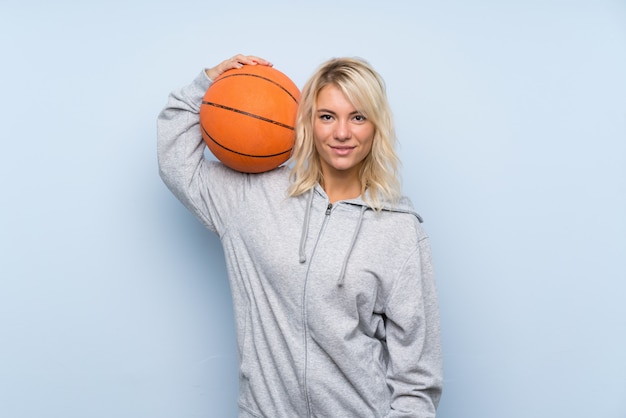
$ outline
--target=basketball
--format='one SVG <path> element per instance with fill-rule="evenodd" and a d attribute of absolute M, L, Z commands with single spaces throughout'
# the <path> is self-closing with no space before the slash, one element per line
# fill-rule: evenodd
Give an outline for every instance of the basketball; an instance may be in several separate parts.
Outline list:
<path fill-rule="evenodd" d="M 200 108 L 200 123 L 203 139 L 215 157 L 228 167 L 244 173 L 259 173 L 272 170 L 288 160 L 291 155 L 294 141 L 294 127 L 300 92 L 296 85 L 283 73 L 271 67 L 263 65 L 245 65 L 241 68 L 228 70 L 215 79 L 206 92 Z"/>

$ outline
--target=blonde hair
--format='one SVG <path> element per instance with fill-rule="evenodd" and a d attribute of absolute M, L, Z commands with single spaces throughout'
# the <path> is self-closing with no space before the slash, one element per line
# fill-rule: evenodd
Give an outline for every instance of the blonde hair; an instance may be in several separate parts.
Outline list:
<path fill-rule="evenodd" d="M 293 165 L 290 176 L 291 184 L 288 191 L 290 196 L 298 196 L 313 188 L 317 182 L 323 182 L 320 158 L 315 147 L 313 127 L 316 110 L 318 94 L 323 87 L 330 85 L 338 87 L 359 112 L 374 124 L 375 132 L 371 151 L 364 160 L 359 173 L 361 181 L 361 194 L 368 204 L 376 210 L 381 210 L 384 200 L 391 201 L 397 200 L 401 194 L 398 173 L 399 159 L 395 150 L 396 137 L 390 108 L 383 79 L 366 61 L 356 58 L 336 58 L 323 63 L 304 86 L 296 120 L 294 149 L 291 158 Z"/>

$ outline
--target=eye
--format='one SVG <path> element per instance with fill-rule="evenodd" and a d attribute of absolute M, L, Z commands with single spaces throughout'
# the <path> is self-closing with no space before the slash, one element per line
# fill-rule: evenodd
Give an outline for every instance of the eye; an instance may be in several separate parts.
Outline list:
<path fill-rule="evenodd" d="M 368 119 L 366 117 L 360 114 L 355 114 L 357 115 L 354 115 L 353 119 L 358 122 L 364 122 Z"/>
<path fill-rule="evenodd" d="M 328 121 L 332 119 L 332 115 L 328 114 L 320 114 L 319 117 L 320 120 L 324 121 Z"/>

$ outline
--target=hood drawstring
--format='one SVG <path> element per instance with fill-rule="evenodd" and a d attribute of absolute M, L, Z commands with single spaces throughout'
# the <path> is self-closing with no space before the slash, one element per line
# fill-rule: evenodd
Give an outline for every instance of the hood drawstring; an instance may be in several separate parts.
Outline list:
<path fill-rule="evenodd" d="M 310 192 L 306 208 L 301 237 L 299 249 L 299 263 L 305 263 L 306 261 L 305 245 L 309 227 L 310 215 L 314 194 L 314 189 L 312 188 Z"/>
<path fill-rule="evenodd" d="M 348 261 L 355 244 L 362 222 L 365 212 L 367 208 L 365 206 L 361 206 L 361 208 L 358 222 L 356 227 L 349 247 L 345 257 L 339 277 L 337 284 L 340 288 L 344 283 L 345 273 Z"/>
<path fill-rule="evenodd" d="M 313 203 L 314 189 L 311 189 L 307 202 L 301 237 L 299 248 L 299 263 L 306 263 L 306 255 L 305 246 L 309 230 L 310 216 Z M 360 211 L 359 218 L 351 240 L 350 245 L 344 258 L 342 266 L 337 283 L 337 286 L 341 287 L 344 283 L 346 269 L 352 251 L 355 245 L 358 234 L 359 233 L 364 216 L 365 211 L 367 210 L 367 206 L 361 206 Z"/>

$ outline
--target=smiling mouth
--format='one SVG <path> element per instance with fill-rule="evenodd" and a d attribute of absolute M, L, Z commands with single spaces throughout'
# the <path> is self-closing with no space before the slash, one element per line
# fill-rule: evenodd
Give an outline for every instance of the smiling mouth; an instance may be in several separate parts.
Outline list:
<path fill-rule="evenodd" d="M 351 153 L 351 151 L 355 149 L 357 147 L 351 146 L 331 146 L 330 148 L 332 149 L 335 154 L 341 156 L 345 156 Z"/>

